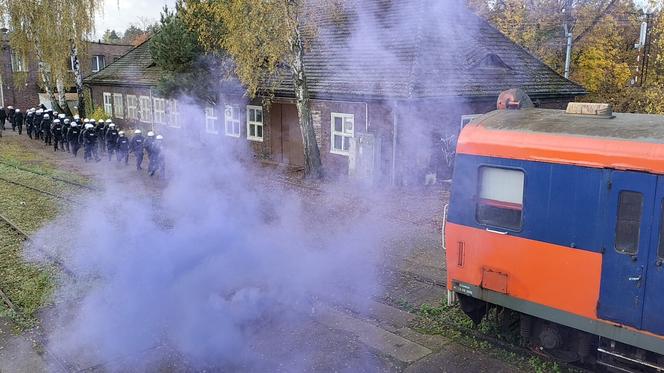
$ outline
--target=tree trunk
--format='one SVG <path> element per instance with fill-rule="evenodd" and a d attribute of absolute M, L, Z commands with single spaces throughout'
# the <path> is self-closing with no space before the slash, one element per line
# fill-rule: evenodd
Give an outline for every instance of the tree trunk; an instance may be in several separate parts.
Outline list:
<path fill-rule="evenodd" d="M 69 108 L 66 99 L 66 92 L 64 84 L 64 80 L 60 77 L 56 79 L 56 85 L 58 96 L 58 103 L 60 107 L 58 111 L 63 113 L 68 116 L 72 116 L 71 110 Z"/>
<path fill-rule="evenodd" d="M 46 63 L 44 62 L 42 49 L 41 44 L 36 38 L 33 38 L 35 44 L 35 48 L 38 65 L 38 69 L 41 77 L 44 84 L 45 89 L 50 101 L 51 101 L 51 105 L 55 110 L 60 111 L 56 99 L 52 88 L 50 72 L 47 71 L 46 67 Z"/>
<path fill-rule="evenodd" d="M 86 117 L 85 99 L 84 95 L 83 82 L 83 77 L 80 66 L 80 61 L 78 57 L 78 49 L 73 39 L 71 43 L 70 55 L 72 63 L 75 79 L 76 90 L 78 95 L 78 115 L 82 118 Z"/>
<path fill-rule="evenodd" d="M 291 42 L 291 51 L 293 56 L 291 66 L 291 70 L 295 91 L 300 127 L 304 146 L 305 178 L 316 179 L 320 179 L 324 176 L 319 147 L 317 143 L 311 113 L 311 107 L 308 86 L 306 76 L 304 69 L 304 46 L 299 26 L 299 21 L 296 14 L 294 18 L 293 36 Z"/>

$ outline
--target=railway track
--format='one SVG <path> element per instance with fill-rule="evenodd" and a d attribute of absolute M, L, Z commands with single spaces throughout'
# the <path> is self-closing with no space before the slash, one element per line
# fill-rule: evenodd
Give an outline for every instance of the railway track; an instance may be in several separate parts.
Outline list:
<path fill-rule="evenodd" d="M 29 235 L 8 218 L 1 214 L 0 215 L 0 232 L 7 233 L 2 235 L 2 239 L 0 241 L 0 247 L 7 245 L 9 240 L 18 240 L 21 242 L 25 242 L 38 251 L 48 260 L 48 262 L 57 267 L 60 271 L 73 278 L 75 278 L 74 272 L 65 266 L 60 259 L 54 256 L 45 248 L 38 245 L 31 239 Z"/>
<path fill-rule="evenodd" d="M 0 164 L 9 167 L 25 172 L 44 177 L 49 178 L 56 181 L 92 191 L 98 191 L 98 189 L 92 186 L 86 185 L 62 178 L 33 170 L 26 168 L 18 166 L 14 164 L 3 161 L 0 160 Z"/>

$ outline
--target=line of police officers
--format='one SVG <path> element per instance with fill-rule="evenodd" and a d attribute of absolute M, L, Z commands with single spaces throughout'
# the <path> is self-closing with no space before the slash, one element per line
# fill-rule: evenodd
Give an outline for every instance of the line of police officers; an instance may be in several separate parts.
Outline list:
<path fill-rule="evenodd" d="M 149 161 L 148 172 L 152 177 L 158 170 L 163 177 L 165 169 L 163 137 L 159 135 L 155 136 L 154 132 L 149 131 L 146 139 L 142 134 L 141 130 L 135 130 L 132 139 L 128 139 L 124 132 L 117 129 L 115 124 L 110 120 L 82 119 L 77 114 L 71 119 L 64 114 L 58 113 L 42 105 L 39 109 L 32 108 L 25 114 L 19 109 L 0 107 L 0 137 L 7 121 L 12 125 L 12 131 L 17 131 L 20 136 L 25 125 L 27 134 L 32 139 L 44 141 L 44 145 L 52 145 L 55 151 L 60 150 L 70 152 L 76 157 L 82 145 L 84 152 L 84 161 L 101 161 L 100 154 L 106 153 L 110 162 L 115 154 L 117 162 L 128 164 L 129 153 L 135 153 L 137 170 L 142 170 L 142 164 L 145 152 L 147 152 Z"/>

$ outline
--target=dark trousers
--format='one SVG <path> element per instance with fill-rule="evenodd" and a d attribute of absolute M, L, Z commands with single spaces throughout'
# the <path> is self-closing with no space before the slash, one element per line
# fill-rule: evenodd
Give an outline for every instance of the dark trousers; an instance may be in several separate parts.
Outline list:
<path fill-rule="evenodd" d="M 136 153 L 136 168 L 137 170 L 141 170 L 142 169 L 141 167 L 143 160 L 144 154 L 142 151 Z"/>
<path fill-rule="evenodd" d="M 108 143 L 106 147 L 108 158 L 109 163 L 112 159 L 112 157 L 115 152 L 115 147 L 113 144 L 109 143 Z"/>
<path fill-rule="evenodd" d="M 56 136 L 55 138 L 54 136 L 54 142 L 53 140 L 54 147 L 54 151 L 58 151 L 61 146 L 59 148 L 59 144 L 61 144 L 62 140 L 62 139 Z"/>
<path fill-rule="evenodd" d="M 52 133 L 51 135 L 50 131 L 43 131 L 44 133 L 44 140 L 45 144 L 50 145 L 52 144 Z"/>
<path fill-rule="evenodd" d="M 70 152 L 70 145 L 68 141 L 69 140 L 63 139 L 63 147 L 65 151 Z"/>
<path fill-rule="evenodd" d="M 26 132 L 29 138 L 32 139 L 33 137 L 33 128 L 30 126 L 28 126 L 26 130 Z"/>
<path fill-rule="evenodd" d="M 71 145 L 71 149 L 74 156 L 75 157 L 77 157 L 77 154 L 80 148 L 80 144 L 77 142 L 73 142 Z"/>
<path fill-rule="evenodd" d="M 22 134 L 23 126 L 21 125 L 19 125 L 17 126 L 19 135 L 21 135 Z"/>
<path fill-rule="evenodd" d="M 117 154 L 117 161 L 122 163 L 123 159 L 126 166 L 128 163 L 129 154 L 128 150 L 124 150 L 118 149 Z"/>

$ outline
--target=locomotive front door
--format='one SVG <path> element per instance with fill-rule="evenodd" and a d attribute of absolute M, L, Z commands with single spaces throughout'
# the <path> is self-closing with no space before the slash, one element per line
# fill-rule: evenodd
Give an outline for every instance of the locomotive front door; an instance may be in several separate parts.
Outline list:
<path fill-rule="evenodd" d="M 606 219 L 603 249 L 603 263 L 598 314 L 599 318 L 641 328 L 646 274 L 649 252 L 657 177 L 650 174 L 636 172 L 610 171 L 606 184 L 607 196 L 605 214 Z"/>
<path fill-rule="evenodd" d="M 642 329 L 664 336 L 664 177 L 658 177 L 656 197 L 654 205 L 653 224 L 650 243 L 650 251 L 647 261 L 647 276 L 645 284 L 645 297 L 643 314 Z"/>

